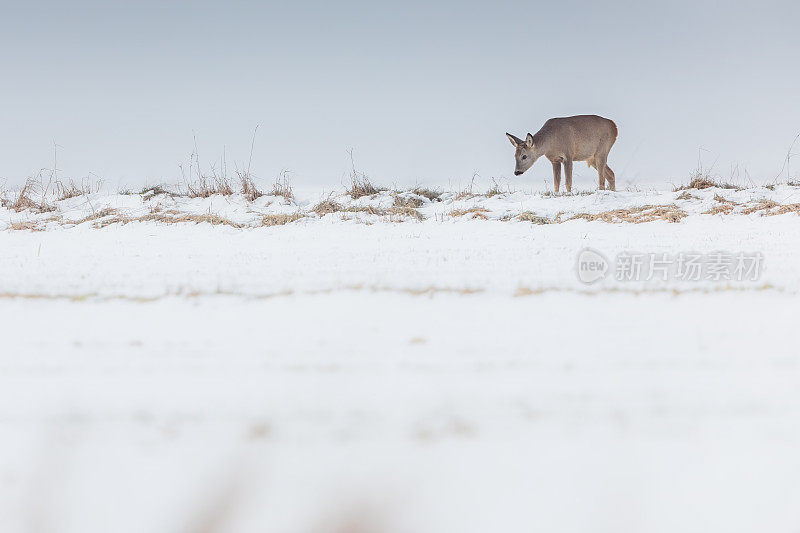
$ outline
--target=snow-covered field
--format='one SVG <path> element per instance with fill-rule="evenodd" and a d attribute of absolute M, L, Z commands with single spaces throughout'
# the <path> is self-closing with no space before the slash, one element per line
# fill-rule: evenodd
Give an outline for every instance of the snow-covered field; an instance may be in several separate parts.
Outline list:
<path fill-rule="evenodd" d="M 250 202 L 240 195 L 191 198 L 161 194 L 89 194 L 50 203 L 48 211 L 0 209 L 0 531 L 48 532 L 483 532 L 487 531 L 790 532 L 800 531 L 800 356 L 796 329 L 800 298 L 800 188 L 781 184 L 769 189 L 612 192 L 555 196 L 523 192 L 495 194 L 444 193 L 433 199 L 409 192 L 365 196 L 307 195 L 295 201 L 267 195 Z M 607 262 L 605 277 L 587 285 L 579 279 L 579 254 L 588 247 Z M 663 275 L 650 274 L 653 258 L 669 264 Z M 700 257 L 698 276 L 687 270 L 688 256 Z"/>

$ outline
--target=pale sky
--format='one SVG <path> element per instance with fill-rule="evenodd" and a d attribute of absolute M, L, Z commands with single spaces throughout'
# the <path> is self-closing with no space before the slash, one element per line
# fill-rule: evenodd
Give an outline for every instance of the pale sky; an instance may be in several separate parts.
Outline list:
<path fill-rule="evenodd" d="M 258 125 L 252 167 L 262 184 L 268 185 L 281 170 L 289 169 L 295 186 L 338 187 L 349 167 L 348 149 L 354 148 L 357 166 L 380 185 L 466 183 L 475 171 L 485 180 L 495 176 L 523 189 L 552 186 L 550 164 L 543 160 L 519 179 L 513 176 L 513 149 L 503 133 L 535 133 L 548 117 L 598 113 L 617 122 L 621 135 L 609 158 L 619 185 L 663 186 L 684 181 L 697 164 L 699 149 L 705 165 L 727 180 L 738 165 L 740 182 L 747 173 L 755 183 L 771 182 L 780 170 L 788 148 L 800 127 L 800 2 L 643 2 L 471 2 L 467 1 L 343 2 L 119 2 L 75 0 L 70 2 L 8 2 L 0 19 L 0 98 L 0 185 L 14 186 L 53 161 L 53 142 L 58 143 L 60 174 L 77 178 L 94 173 L 114 188 L 177 180 L 197 138 L 201 164 L 208 165 L 226 153 L 229 165 L 247 163 L 253 129 Z M 576 187 L 596 187 L 596 176 L 581 164 L 576 167 Z M 800 177 L 800 144 L 790 167 Z"/>

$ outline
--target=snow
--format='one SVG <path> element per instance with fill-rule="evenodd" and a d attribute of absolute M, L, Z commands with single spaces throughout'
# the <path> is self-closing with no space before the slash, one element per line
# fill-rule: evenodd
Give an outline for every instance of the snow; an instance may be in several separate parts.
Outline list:
<path fill-rule="evenodd" d="M 774 216 L 741 212 L 762 200 L 796 204 L 799 188 L 781 185 L 770 188 L 689 190 L 697 199 L 678 200 L 679 191 L 649 191 L 557 196 L 520 192 L 485 197 L 447 193 L 418 207 L 425 219 L 347 212 L 318 216 L 310 210 L 324 195 L 307 195 L 293 202 L 267 196 L 250 203 L 240 196 L 204 198 L 95 194 L 62 201 L 49 213 L 0 211 L 0 297 L 0 530 L 12 532 L 269 531 L 277 532 L 570 531 L 706 532 L 795 531 L 800 527 L 796 504 L 800 498 L 799 353 L 796 345 L 800 220 L 795 212 Z M 576 255 L 588 246 L 611 258 L 620 253 L 761 252 L 764 269 L 755 280 L 604 280 L 588 286 L 576 278 Z M 614 223 L 567 219 L 570 215 L 672 203 L 688 214 L 680 222 Z M 241 225 L 120 221 L 94 228 L 98 219 L 72 224 L 105 208 L 132 219 L 154 212 L 213 213 Z M 333 195 L 344 206 L 392 207 L 395 198 L 389 191 L 355 200 Z M 286 225 L 260 227 L 264 213 L 309 213 Z M 702 214 L 718 203 L 715 194 L 737 204 L 730 214 Z M 564 222 L 539 225 L 513 218 L 524 211 Z M 476 206 L 485 208 L 487 220 L 449 214 Z M 20 221 L 42 222 L 41 231 L 11 229 Z"/>

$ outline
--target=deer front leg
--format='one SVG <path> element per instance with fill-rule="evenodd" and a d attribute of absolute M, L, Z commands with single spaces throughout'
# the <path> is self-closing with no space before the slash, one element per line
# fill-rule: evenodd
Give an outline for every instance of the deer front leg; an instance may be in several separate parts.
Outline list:
<path fill-rule="evenodd" d="M 558 193 L 559 191 L 561 179 L 561 163 L 558 161 L 552 161 L 553 168 L 554 180 L 554 185 L 555 193 Z"/>
<path fill-rule="evenodd" d="M 572 184 L 572 179 L 573 161 L 570 159 L 565 159 L 564 163 L 565 175 L 565 183 L 567 192 L 571 192 Z"/>

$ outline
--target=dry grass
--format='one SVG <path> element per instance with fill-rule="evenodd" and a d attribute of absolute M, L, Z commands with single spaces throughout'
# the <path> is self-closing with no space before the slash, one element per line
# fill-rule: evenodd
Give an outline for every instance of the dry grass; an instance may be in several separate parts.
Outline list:
<path fill-rule="evenodd" d="M 353 149 L 348 151 L 351 161 L 350 186 L 346 189 L 346 193 L 354 199 L 357 199 L 364 196 L 370 196 L 387 189 L 375 187 L 364 173 L 357 170 L 354 161 Z"/>
<path fill-rule="evenodd" d="M 715 194 L 714 199 L 719 204 L 702 213 L 705 214 L 709 214 L 713 215 L 722 214 L 730 214 L 733 210 L 735 206 L 740 205 L 733 201 L 727 199 L 723 197 L 718 194 Z"/>
<path fill-rule="evenodd" d="M 42 188 L 42 183 L 40 178 L 28 178 L 25 183 L 18 193 L 15 199 L 10 200 L 6 199 L 3 200 L 3 207 L 6 207 L 16 212 L 27 210 L 38 213 L 51 212 L 55 210 L 54 206 L 48 204 L 45 199 L 45 195 Z M 34 198 L 40 196 L 42 198 L 38 201 Z"/>
<path fill-rule="evenodd" d="M 708 188 L 715 187 L 726 189 L 741 190 L 741 187 L 730 183 L 720 182 L 715 179 L 706 172 L 702 171 L 697 171 L 691 176 L 689 184 L 674 188 L 674 192 L 691 189 L 696 189 L 700 190 Z"/>
<path fill-rule="evenodd" d="M 721 203 L 716 205 L 710 209 L 702 213 L 703 214 L 717 215 L 718 214 L 730 214 L 734 208 L 734 204 L 725 203 Z"/>
<path fill-rule="evenodd" d="M 475 182 L 478 176 L 476 172 L 472 177 L 468 186 L 461 190 L 456 193 L 455 199 L 458 200 L 465 199 L 469 199 L 478 195 L 473 192 L 474 190 Z"/>
<path fill-rule="evenodd" d="M 486 214 L 490 211 L 485 208 L 476 206 L 468 209 L 457 209 L 451 210 L 448 214 L 453 217 L 461 217 L 467 215 L 472 215 L 469 219 L 478 219 L 487 220 L 488 218 Z"/>
<path fill-rule="evenodd" d="M 86 222 L 93 221 L 115 215 L 118 213 L 116 209 L 110 208 L 106 208 L 80 219 L 73 221 L 69 222 L 76 225 L 82 224 Z"/>
<path fill-rule="evenodd" d="M 681 194 L 676 197 L 677 200 L 699 200 L 700 198 L 685 191 L 684 190 Z"/>
<path fill-rule="evenodd" d="M 632 223 L 636 224 L 661 220 L 665 220 L 669 222 L 677 223 L 688 214 L 673 204 L 669 205 L 661 206 L 647 205 L 633 208 L 612 210 L 595 214 L 585 213 L 581 213 L 574 215 L 567 220 L 583 219 L 589 221 L 601 221 L 609 223 Z"/>
<path fill-rule="evenodd" d="M 755 204 L 748 207 L 742 210 L 742 214 L 752 214 L 760 211 L 762 216 L 773 216 L 791 213 L 795 213 L 800 215 L 800 204 L 780 204 L 774 201 L 764 199 Z"/>
<path fill-rule="evenodd" d="M 196 182 L 187 184 L 187 196 L 191 198 L 207 198 L 213 195 L 218 194 L 225 196 L 233 195 L 234 191 L 229 179 L 227 177 L 207 176 L 200 176 Z"/>
<path fill-rule="evenodd" d="M 353 175 L 351 178 L 351 182 L 350 186 L 345 192 L 354 199 L 357 199 L 364 196 L 370 196 L 378 193 L 385 189 L 375 187 L 365 175 L 361 174 L 359 175 Z"/>
<path fill-rule="evenodd" d="M 272 214 L 264 215 L 262 219 L 262 226 L 269 226 L 267 227 L 284 225 L 305 218 L 307 215 L 299 213 L 294 213 L 292 214 Z"/>
<path fill-rule="evenodd" d="M 246 226 L 232 221 L 219 215 L 210 213 L 202 214 L 188 214 L 170 210 L 164 212 L 154 211 L 146 215 L 135 217 L 130 217 L 119 213 L 113 209 L 106 209 L 98 212 L 88 217 L 72 222 L 75 225 L 94 220 L 93 228 L 100 229 L 115 224 L 120 224 L 124 225 L 133 222 L 155 222 L 168 224 L 189 223 L 208 223 L 214 225 L 225 225 L 239 229 Z"/>
<path fill-rule="evenodd" d="M 325 215 L 342 211 L 344 209 L 342 205 L 335 201 L 330 199 L 327 199 L 320 202 L 311 210 L 321 217 Z"/>
<path fill-rule="evenodd" d="M 144 196 L 148 196 L 167 195 L 172 197 L 178 195 L 168 190 L 162 185 L 155 185 L 153 186 L 147 186 L 140 190 L 138 194 Z"/>
<path fill-rule="evenodd" d="M 395 196 L 394 203 L 394 207 L 407 207 L 415 209 L 424 206 L 424 200 L 418 197 L 410 196 L 405 197 L 401 196 Z"/>
<path fill-rule="evenodd" d="M 439 201 L 442 194 L 441 191 L 434 190 L 417 186 L 409 192 L 422 197 L 426 198 L 431 201 Z"/>
<path fill-rule="evenodd" d="M 416 209 L 412 207 L 399 207 L 395 206 L 386 210 L 386 214 L 397 216 L 403 218 L 408 217 L 413 218 L 419 221 L 424 220 L 424 216 Z"/>
<path fill-rule="evenodd" d="M 364 213 L 372 215 L 383 215 L 387 214 L 387 211 L 378 207 L 370 206 L 354 206 L 341 209 L 342 211 L 350 213 Z"/>
<path fill-rule="evenodd" d="M 91 184 L 87 178 L 86 178 L 76 183 L 71 179 L 66 183 L 59 180 L 55 181 L 54 189 L 56 197 L 59 201 L 71 198 L 90 194 L 93 192 Z"/>
<path fill-rule="evenodd" d="M 241 189 L 243 195 L 248 201 L 252 202 L 264 195 L 257 187 L 254 181 L 250 175 L 242 172 L 239 176 Z"/>
<path fill-rule="evenodd" d="M 733 205 L 739 205 L 738 203 L 731 200 L 725 198 L 718 194 L 715 194 L 714 198 L 713 199 L 718 202 L 721 203 Z"/>
<path fill-rule="evenodd" d="M 21 221 L 19 222 L 14 222 L 6 229 L 13 231 L 44 231 L 44 226 L 38 221 Z"/>
<path fill-rule="evenodd" d="M 218 215 L 209 213 L 199 215 L 195 214 L 190 214 L 172 215 L 164 213 L 152 213 L 147 215 L 129 219 L 119 219 L 124 224 L 130 222 L 143 222 L 152 221 L 171 224 L 190 222 L 198 224 L 201 223 L 208 223 L 214 225 L 225 225 L 236 228 L 241 228 L 245 226 Z"/>
<path fill-rule="evenodd" d="M 516 217 L 518 220 L 540 225 L 546 224 L 550 224 L 552 222 L 545 217 L 539 216 L 534 213 L 530 211 L 525 211 Z"/>
<path fill-rule="evenodd" d="M 274 196 L 279 196 L 284 198 L 288 203 L 294 200 L 293 190 L 289 179 L 287 171 L 283 171 L 273 184 L 271 194 Z"/>
<path fill-rule="evenodd" d="M 749 205 L 744 209 L 742 210 L 742 214 L 748 215 L 763 210 L 767 211 L 774 208 L 780 206 L 777 202 L 770 200 L 763 199 L 759 201 L 753 205 Z"/>

